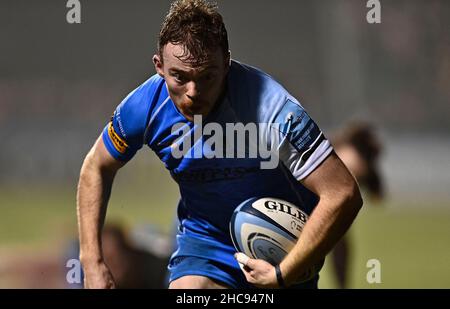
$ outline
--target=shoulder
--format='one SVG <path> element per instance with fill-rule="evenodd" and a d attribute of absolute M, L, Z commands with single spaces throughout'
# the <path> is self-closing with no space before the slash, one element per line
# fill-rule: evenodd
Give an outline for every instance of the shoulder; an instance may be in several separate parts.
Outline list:
<path fill-rule="evenodd" d="M 116 108 L 110 122 L 105 127 L 102 134 L 103 140 L 108 151 L 115 159 L 126 162 L 132 158 L 137 151 L 143 146 L 145 129 L 152 108 L 156 103 L 161 95 L 161 90 L 165 82 L 161 77 L 154 75 L 128 94 Z"/>
<path fill-rule="evenodd" d="M 272 76 L 258 68 L 236 61 L 232 61 L 229 80 L 230 87 L 230 95 L 236 109 L 242 109 L 244 108 L 257 111 L 257 120 L 264 122 L 269 122 L 273 115 L 283 108 L 287 101 L 292 101 L 300 106 L 299 102 Z"/>
<path fill-rule="evenodd" d="M 119 113 L 130 116 L 138 116 L 150 108 L 152 104 L 155 104 L 155 99 L 160 95 L 161 89 L 164 84 L 164 79 L 159 76 L 160 75 L 155 74 L 127 95 L 118 106 L 117 111 Z"/>
<path fill-rule="evenodd" d="M 126 138 L 129 132 L 139 131 L 144 129 L 148 118 L 148 116 L 154 106 L 157 102 L 164 84 L 164 79 L 156 74 L 147 80 L 127 95 L 118 106 L 114 114 L 115 119 L 122 135 Z"/>
<path fill-rule="evenodd" d="M 286 89 L 273 77 L 259 68 L 233 60 L 230 69 L 232 82 L 243 82 L 244 86 L 256 91 L 258 93 L 263 94 L 276 93 L 278 92 L 287 95 L 288 93 Z"/>

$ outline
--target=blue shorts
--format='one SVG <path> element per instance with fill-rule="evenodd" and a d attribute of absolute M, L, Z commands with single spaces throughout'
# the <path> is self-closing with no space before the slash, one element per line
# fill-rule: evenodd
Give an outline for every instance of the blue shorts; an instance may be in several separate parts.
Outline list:
<path fill-rule="evenodd" d="M 184 276 L 191 275 L 205 276 L 223 284 L 231 288 L 244 289 L 257 288 L 248 282 L 234 257 L 235 249 L 231 243 L 223 242 L 219 242 L 206 238 L 200 238 L 184 235 L 177 235 L 178 250 L 171 257 L 168 268 L 170 273 L 169 282 Z M 308 289 L 317 289 L 319 276 L 318 275 L 311 280 L 291 287 L 291 288 Z"/>

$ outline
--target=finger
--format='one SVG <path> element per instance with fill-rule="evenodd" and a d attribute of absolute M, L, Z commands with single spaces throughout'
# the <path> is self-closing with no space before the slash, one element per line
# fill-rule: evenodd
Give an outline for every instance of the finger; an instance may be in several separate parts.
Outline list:
<path fill-rule="evenodd" d="M 246 266 L 252 269 L 255 269 L 257 265 L 257 261 L 259 260 L 250 258 L 247 261 L 247 262 Z"/>
<path fill-rule="evenodd" d="M 235 257 L 237 261 L 245 266 L 248 266 L 248 262 L 250 259 L 248 256 L 243 253 L 239 252 L 235 254 Z"/>

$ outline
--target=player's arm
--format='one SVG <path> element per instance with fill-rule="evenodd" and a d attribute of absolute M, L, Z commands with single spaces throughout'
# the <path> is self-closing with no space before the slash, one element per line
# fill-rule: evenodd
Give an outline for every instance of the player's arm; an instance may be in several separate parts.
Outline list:
<path fill-rule="evenodd" d="M 356 181 L 332 149 L 332 147 L 321 131 L 299 103 L 290 98 L 276 115 L 274 123 L 279 124 L 280 139 L 282 142 L 278 148 L 281 161 L 302 184 L 317 195 L 319 201 L 304 227 L 297 243 L 279 265 L 286 286 L 295 283 L 296 279 L 312 266 L 320 262 L 342 236 L 352 223 L 362 205 L 362 201 Z M 274 266 L 260 259 L 249 259 L 239 255 L 235 257 L 248 268 L 244 273 L 248 281 L 260 287 L 279 287 Z"/>
<path fill-rule="evenodd" d="M 302 181 L 305 186 L 316 194 L 320 199 L 316 207 L 312 213 L 303 230 L 296 245 L 280 264 L 280 269 L 284 280 L 287 285 L 293 284 L 300 274 L 304 273 L 308 268 L 317 263 L 329 252 L 348 229 L 357 215 L 363 203 L 358 186 L 354 178 L 336 154 L 333 151 L 324 162 Z"/>
<path fill-rule="evenodd" d="M 144 146 L 144 136 L 150 111 L 150 106 L 149 102 L 153 102 L 153 97 L 160 84 L 164 80 L 155 75 L 131 92 L 117 107 L 109 122 L 104 128 L 102 133 L 86 157 L 81 170 L 78 188 L 77 204 L 80 244 L 80 258 L 84 267 L 86 287 L 105 288 L 115 286 L 112 277 L 103 259 L 101 247 L 101 233 L 106 214 L 107 206 L 114 178 L 118 170 L 134 157 L 137 151 Z"/>
<path fill-rule="evenodd" d="M 305 186 L 315 193 L 320 199 L 316 207 L 305 225 L 297 243 L 279 265 L 282 278 L 286 287 L 295 283 L 296 279 L 312 266 L 321 261 L 348 229 L 362 206 L 362 199 L 356 181 L 335 153 L 333 151 L 315 170 L 301 181 Z M 268 288 L 280 287 L 277 279 L 275 267 L 261 259 L 251 259 L 238 252 L 236 259 L 245 266 L 244 271 L 247 281 L 259 287 Z"/>
<path fill-rule="evenodd" d="M 110 288 L 114 287 L 114 282 L 110 272 L 103 260 L 101 245 L 101 232 L 105 218 L 109 198 L 113 181 L 118 169 L 122 167 L 125 163 L 117 160 L 112 157 L 106 148 L 101 135 L 87 155 L 83 163 L 80 174 L 77 196 L 77 210 L 80 244 L 80 259 L 82 263 L 85 274 L 85 287 L 90 288 Z"/>
<path fill-rule="evenodd" d="M 307 188 L 316 194 L 319 200 L 304 227 L 296 244 L 279 265 L 285 284 L 289 285 L 295 282 L 297 278 L 312 266 L 320 262 L 344 234 L 353 221 L 362 205 L 362 200 L 357 183 L 354 178 L 332 149 L 331 145 L 323 133 L 298 102 L 289 99 L 277 117 L 282 125 L 285 118 L 289 125 L 283 127 L 287 141 L 285 148 L 281 148 L 280 155 L 282 160 L 296 178 Z"/>

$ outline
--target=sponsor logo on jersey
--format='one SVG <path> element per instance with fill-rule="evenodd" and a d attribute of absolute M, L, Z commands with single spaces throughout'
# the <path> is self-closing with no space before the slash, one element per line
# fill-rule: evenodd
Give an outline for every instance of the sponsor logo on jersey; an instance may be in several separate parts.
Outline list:
<path fill-rule="evenodd" d="M 246 177 L 250 174 L 256 173 L 260 170 L 258 166 L 251 166 L 247 167 L 238 167 L 216 168 L 204 168 L 194 169 L 187 171 L 180 171 L 174 170 L 172 173 L 172 177 L 178 182 L 192 182 L 205 183 L 217 181 L 239 179 Z"/>

